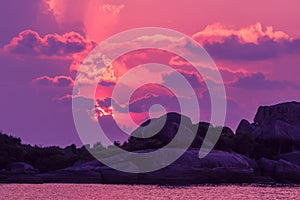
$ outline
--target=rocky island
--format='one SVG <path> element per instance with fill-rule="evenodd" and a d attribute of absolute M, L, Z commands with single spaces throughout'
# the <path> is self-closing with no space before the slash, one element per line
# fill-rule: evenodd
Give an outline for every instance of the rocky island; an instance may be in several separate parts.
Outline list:
<path fill-rule="evenodd" d="M 190 147 L 180 158 L 170 165 L 157 171 L 146 173 L 132 173 L 120 172 L 106 166 L 94 159 L 86 149 L 90 146 L 78 148 L 73 144 L 65 148 L 55 147 L 41 147 L 22 144 L 20 139 L 4 134 L 0 134 L 0 182 L 5 183 L 110 183 L 115 184 L 119 183 L 132 184 L 180 184 L 229 183 L 300 183 L 300 102 L 288 102 L 270 106 L 260 106 L 252 122 L 242 119 L 235 133 L 229 127 L 213 127 L 217 129 L 222 129 L 221 135 L 213 150 L 204 158 L 199 159 L 198 154 L 208 128 L 211 124 L 204 122 L 193 124 L 189 118 L 176 113 L 167 113 L 165 126 L 154 136 L 147 138 L 134 137 L 135 134 L 140 134 L 146 131 L 149 120 L 141 125 L 124 144 L 114 143 L 128 152 L 141 152 L 154 151 L 167 145 L 173 138 L 180 123 L 182 123 L 187 133 L 197 128 L 197 135 Z M 124 162 L 121 154 L 116 160 L 116 165 L 123 165 L 129 168 L 139 168 L 134 163 Z M 100 153 L 105 148 L 98 142 L 91 149 Z M 161 153 L 161 157 L 174 153 L 178 149 L 165 149 Z M 154 123 L 159 123 L 160 119 L 152 119 Z M 113 146 L 107 148 L 114 150 Z M 111 159 L 108 154 L 106 159 Z"/>

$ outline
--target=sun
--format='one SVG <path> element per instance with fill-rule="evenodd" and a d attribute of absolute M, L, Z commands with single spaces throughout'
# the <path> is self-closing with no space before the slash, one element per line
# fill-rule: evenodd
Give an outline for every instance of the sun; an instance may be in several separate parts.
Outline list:
<path fill-rule="evenodd" d="M 96 103 L 95 106 L 95 119 L 98 119 L 105 116 L 110 116 L 114 117 L 113 111 L 113 107 L 112 106 L 106 107 L 108 108 L 99 105 L 99 103 Z"/>

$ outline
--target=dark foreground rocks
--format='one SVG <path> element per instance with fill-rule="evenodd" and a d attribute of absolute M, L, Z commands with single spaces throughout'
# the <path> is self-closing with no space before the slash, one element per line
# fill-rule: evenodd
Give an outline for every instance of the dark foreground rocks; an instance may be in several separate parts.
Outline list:
<path fill-rule="evenodd" d="M 97 161 L 93 161 L 82 163 L 60 170 L 44 173 L 33 172 L 27 173 L 15 173 L 7 171 L 2 173 L 1 182 L 10 183 L 98 183 L 131 184 L 172 184 L 177 185 L 213 183 L 300 183 L 300 167 L 296 164 L 286 160 L 291 159 L 289 154 L 285 159 L 282 154 L 278 160 L 271 160 L 266 158 L 262 158 L 256 161 L 240 154 L 214 150 L 208 154 L 205 158 L 199 159 L 197 150 L 191 149 L 176 161 L 170 165 L 157 171 L 146 173 L 128 173 L 118 171 L 104 165 Z M 122 166 L 123 169 L 130 168 L 139 169 L 138 163 L 131 162 L 131 158 L 123 155 L 114 156 L 115 165 Z M 162 154 L 162 156 L 176 151 L 176 149 L 166 149 Z"/>
<path fill-rule="evenodd" d="M 115 143 L 126 151 L 143 153 L 152 152 L 163 147 L 173 140 L 180 124 L 188 138 L 196 130 L 197 134 L 190 147 L 180 158 L 171 164 L 156 171 L 145 173 L 128 173 L 115 170 L 102 164 L 92 158 L 84 148 L 77 149 L 74 144 L 64 149 L 54 147 L 45 149 L 22 145 L 19 139 L 1 135 L 0 140 L 0 151 L 5 152 L 0 159 L 1 169 L 0 174 L 0 182 L 7 183 L 83 183 L 148 184 L 173 184 L 177 185 L 215 183 L 300 183 L 300 103 L 291 102 L 270 106 L 259 107 L 253 123 L 243 119 L 240 123 L 235 133 L 227 127 L 213 127 L 210 123 L 201 122 L 193 125 L 189 118 L 175 113 L 170 113 L 160 118 L 150 120 L 142 124 L 131 136 L 125 144 Z M 107 154 L 105 159 L 114 167 L 123 169 L 127 171 L 140 171 L 146 167 L 154 166 L 161 164 L 150 161 L 141 163 L 136 161 L 130 154 L 118 154 L 113 156 Z M 216 131 L 221 130 L 221 135 L 213 150 L 206 157 L 199 159 L 198 154 L 204 138 L 209 127 Z M 176 147 L 167 148 L 160 152 L 159 157 L 163 160 L 181 150 L 180 144 Z M 99 143 L 91 149 L 101 154 L 104 148 Z M 164 124 L 162 129 L 156 129 L 160 124 Z M 142 135 L 149 138 L 138 138 Z M 12 155 L 11 152 L 18 152 Z M 114 149 L 110 147 L 113 153 Z M 89 156 L 89 159 L 83 159 Z M 38 155 L 37 157 L 31 155 Z"/>

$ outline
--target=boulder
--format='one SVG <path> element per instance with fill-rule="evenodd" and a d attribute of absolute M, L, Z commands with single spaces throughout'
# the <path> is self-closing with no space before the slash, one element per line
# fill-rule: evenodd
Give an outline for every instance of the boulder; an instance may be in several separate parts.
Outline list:
<path fill-rule="evenodd" d="M 262 124 L 268 123 L 275 120 L 280 120 L 297 127 L 300 128 L 300 102 L 296 102 L 292 101 L 294 102 L 288 102 L 270 106 L 261 106 L 259 107 L 254 119 L 254 123 L 261 125 Z"/>
<path fill-rule="evenodd" d="M 205 158 L 199 159 L 199 149 L 191 149 L 187 151 L 177 160 L 171 164 L 165 167 L 161 165 L 172 156 L 176 155 L 184 151 L 181 149 L 171 149 L 163 149 L 158 155 L 158 161 L 154 162 L 150 159 L 147 161 L 141 163 L 133 154 L 121 154 L 106 158 L 105 159 L 105 163 L 109 163 L 111 167 L 105 166 L 96 161 L 78 164 L 74 166 L 65 169 L 50 173 L 39 175 L 46 182 L 51 182 L 51 180 L 55 180 L 55 182 L 73 182 L 80 181 L 89 182 L 98 181 L 102 183 L 113 183 L 134 184 L 138 183 L 149 184 L 180 184 L 203 183 L 237 183 L 250 182 L 255 176 L 254 172 L 257 168 L 254 161 L 242 155 L 236 153 L 232 153 L 214 150 L 209 153 Z M 162 166 L 162 168 L 154 172 L 142 173 L 129 173 L 116 170 L 113 168 L 121 169 L 125 171 L 131 171 L 138 172 L 147 167 L 159 167 Z M 154 150 L 141 150 L 137 153 L 146 153 Z"/>
<path fill-rule="evenodd" d="M 85 162 L 81 161 L 81 162 L 74 163 L 74 165 L 70 167 L 63 169 L 63 171 L 76 172 L 81 172 L 96 171 L 100 168 L 104 166 L 105 165 L 101 164 L 98 160 L 92 160 L 94 161 Z"/>
<path fill-rule="evenodd" d="M 263 176 L 267 176 L 272 178 L 278 182 L 295 182 L 300 183 L 300 167 L 294 164 L 284 160 L 272 160 L 264 158 L 261 158 L 257 163 L 261 170 L 261 175 Z"/>
<path fill-rule="evenodd" d="M 130 160 L 123 154 L 119 155 L 115 155 L 107 158 L 105 163 L 110 163 L 110 168 L 101 163 L 97 160 L 86 162 L 79 162 L 74 164 L 74 166 L 70 167 L 60 170 L 42 175 L 44 180 L 47 182 L 51 182 L 51 180 L 57 179 L 61 182 L 75 182 L 79 179 L 79 182 L 98 183 L 124 183 L 122 184 L 131 183 L 137 183 L 137 174 L 131 173 L 127 173 L 113 169 L 116 168 L 120 168 L 126 170 L 131 169 L 136 172 L 137 166 L 131 162 L 126 160 Z"/>
<path fill-rule="evenodd" d="M 99 168 L 103 167 L 103 164 L 96 160 L 92 161 L 86 162 L 80 162 L 76 163 L 72 166 L 67 168 L 50 172 L 39 174 L 37 175 L 43 182 L 48 183 L 54 182 L 61 183 L 101 183 L 102 181 L 102 177 L 99 171 Z"/>
<path fill-rule="evenodd" d="M 259 107 L 254 119 L 255 127 L 253 129 L 252 134 L 256 141 L 260 143 L 265 145 L 270 151 L 274 155 L 276 155 L 291 152 L 296 150 L 300 150 L 300 103 L 296 102 L 290 102 L 269 106 L 263 106 Z M 251 128 L 244 122 L 242 126 L 244 130 Z"/>
<path fill-rule="evenodd" d="M 235 135 L 231 129 L 227 127 L 215 127 L 213 130 L 216 131 L 220 131 L 221 128 L 222 128 L 220 137 L 219 138 L 215 146 L 214 145 L 214 149 L 223 151 L 232 152 L 235 145 L 234 144 L 234 139 Z"/>
<path fill-rule="evenodd" d="M 145 122 L 138 128 L 133 132 L 129 138 L 127 143 L 122 147 L 129 151 L 133 151 L 151 149 L 156 149 L 161 148 L 166 145 L 170 143 L 176 135 L 178 131 L 179 127 L 181 127 L 181 130 L 186 133 L 186 138 L 193 135 L 193 130 L 194 126 L 189 118 L 183 115 L 176 113 L 169 113 L 158 118 L 149 120 Z M 174 146 L 179 147 L 183 141 L 178 141 Z"/>
<path fill-rule="evenodd" d="M 256 141 L 263 144 L 268 147 L 272 151 L 274 155 L 290 152 L 297 150 L 300 150 L 300 130 L 298 127 L 291 125 L 284 121 L 280 120 L 275 120 L 267 123 L 262 124 L 261 126 L 253 131 L 253 135 L 254 135 Z"/>
<path fill-rule="evenodd" d="M 39 170 L 35 168 L 31 165 L 23 162 L 16 162 L 12 163 L 7 166 L 7 170 L 11 173 L 16 174 L 34 174 L 39 172 Z"/>
<path fill-rule="evenodd" d="M 236 130 L 236 135 L 242 134 L 245 133 L 252 133 L 255 128 L 255 126 L 249 123 L 247 120 L 243 119 L 242 119 L 238 126 Z"/>
<path fill-rule="evenodd" d="M 42 173 L 35 176 L 39 177 L 42 181 L 44 183 L 101 183 L 102 181 L 101 173 L 93 171 L 88 171 L 82 170 L 84 171 L 75 170 L 77 171 L 65 170 L 57 170 L 57 171 L 45 173 Z"/>
<path fill-rule="evenodd" d="M 113 168 L 120 168 L 126 170 L 132 171 L 136 171 L 139 169 L 138 168 L 134 163 L 130 162 L 120 162 L 122 163 L 117 163 L 110 166 L 112 167 L 102 167 L 100 170 L 100 172 L 102 176 L 102 183 L 127 184 L 134 183 L 138 183 L 140 182 L 138 173 L 129 173 L 116 170 Z"/>
<path fill-rule="evenodd" d="M 146 183 L 152 183 L 156 182 L 162 184 L 187 184 L 192 183 L 196 184 L 203 183 L 236 183 L 251 182 L 254 176 L 254 170 L 244 156 L 235 153 L 231 153 L 220 151 L 215 150 L 209 153 L 205 158 L 201 159 L 198 158 L 199 150 L 189 150 L 180 158 L 175 162 L 168 166 L 160 170 L 150 173 L 140 174 L 141 179 Z"/>
<path fill-rule="evenodd" d="M 287 161 L 296 165 L 300 167 L 300 151 L 293 151 L 295 152 L 284 153 L 286 154 L 281 154 L 276 157 L 278 160 L 281 159 Z"/>
<path fill-rule="evenodd" d="M 199 160 L 199 151 L 196 149 L 190 149 L 183 154 L 180 158 L 173 163 L 165 167 L 153 172 L 143 173 L 130 173 L 122 172 L 106 167 L 102 167 L 98 169 L 102 176 L 103 183 L 124 183 L 169 184 L 180 184 L 203 183 L 219 183 L 223 182 L 236 183 L 250 182 L 254 177 L 254 170 L 255 162 L 248 158 L 239 154 L 214 150 L 208 154 L 205 158 Z M 118 155 L 113 158 L 109 158 L 113 166 L 121 167 L 124 169 L 134 169 L 134 171 L 138 171 L 142 168 L 150 165 L 158 167 L 159 163 L 140 163 L 132 157 L 123 155 Z M 159 157 L 162 161 L 168 159 L 168 157 L 182 151 L 179 149 L 164 149 Z"/>
<path fill-rule="evenodd" d="M 296 102 L 289 102 L 270 106 L 261 106 L 259 107 L 254 119 L 254 123 L 250 123 L 244 119 L 240 122 L 236 131 L 234 151 L 255 159 L 258 159 L 264 157 L 272 159 L 278 155 L 294 151 L 300 150 L 300 103 Z"/>
<path fill-rule="evenodd" d="M 43 183 L 43 180 L 39 177 L 33 174 L 13 174 L 15 175 L 8 176 L 3 180 L 0 181 L 3 183 Z"/>

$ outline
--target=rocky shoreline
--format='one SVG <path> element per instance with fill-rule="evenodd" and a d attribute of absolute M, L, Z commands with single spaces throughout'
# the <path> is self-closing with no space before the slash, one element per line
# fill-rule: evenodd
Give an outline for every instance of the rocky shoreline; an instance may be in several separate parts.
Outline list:
<path fill-rule="evenodd" d="M 66 167 L 50 170 L 37 167 L 39 159 L 34 160 L 30 163 L 25 162 L 26 155 L 20 159 L 8 160 L 5 166 L 0 172 L 0 183 L 94 183 L 117 184 L 157 184 L 178 185 L 201 184 L 253 183 L 260 184 L 300 184 L 300 103 L 296 102 L 290 102 L 269 106 L 259 107 L 252 124 L 246 120 L 242 120 L 234 134 L 228 127 L 223 127 L 221 136 L 213 151 L 211 151 L 204 159 L 198 159 L 199 150 L 209 124 L 201 121 L 198 125 L 198 130 L 197 135 L 190 149 L 183 154 L 180 158 L 170 165 L 157 171 L 146 173 L 130 173 L 120 172 L 110 168 L 93 159 L 81 160 L 76 153 L 80 150 L 75 147 L 64 149 L 61 154 L 69 155 L 68 160 L 72 152 L 77 158 L 64 165 L 60 165 Z M 122 144 L 120 147 L 128 151 L 152 151 L 162 147 L 172 140 L 174 131 L 178 126 L 181 115 L 172 113 L 167 115 L 167 121 L 165 127 L 156 135 L 148 139 L 134 137 L 130 137 L 127 143 Z M 130 161 L 130 157 L 121 154 L 114 157 L 116 164 L 128 168 L 138 169 L 140 167 L 135 163 Z M 187 131 L 193 129 L 194 125 L 187 117 L 183 122 Z M 168 148 L 161 152 L 161 156 L 169 155 L 179 150 L 175 148 Z M 147 126 L 142 126 L 136 130 L 134 134 L 138 134 L 147 131 Z"/>
<path fill-rule="evenodd" d="M 163 169 L 154 172 L 137 174 L 121 172 L 112 169 L 103 165 L 96 160 L 63 169 L 50 172 L 42 173 L 37 172 L 33 167 L 23 163 L 14 163 L 14 165 L 23 165 L 24 171 L 19 170 L 18 172 L 10 171 L 4 172 L 2 171 L 0 177 L 1 183 L 94 183 L 117 184 L 163 184 L 178 185 L 215 183 L 246 183 L 269 184 L 279 183 L 286 184 L 300 183 L 300 167 L 293 162 L 286 161 L 291 157 L 300 157 L 300 151 L 289 154 L 281 159 L 277 160 L 272 160 L 264 158 L 255 161 L 239 154 L 214 150 L 206 157 L 200 160 L 198 157 L 198 150 L 189 150 L 178 160 L 174 163 Z"/>

